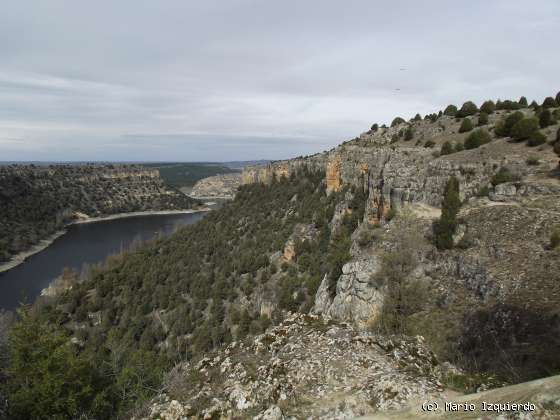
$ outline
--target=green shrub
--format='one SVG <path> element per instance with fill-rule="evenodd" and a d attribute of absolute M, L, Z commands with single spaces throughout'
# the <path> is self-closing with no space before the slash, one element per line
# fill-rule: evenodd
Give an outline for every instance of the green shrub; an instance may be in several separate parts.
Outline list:
<path fill-rule="evenodd" d="M 480 197 L 488 197 L 490 191 L 489 187 L 485 185 L 486 186 L 481 187 L 477 193 L 477 196 Z"/>
<path fill-rule="evenodd" d="M 495 186 L 503 183 L 512 182 L 518 180 L 518 177 L 513 174 L 509 169 L 505 167 L 501 167 L 499 171 L 495 174 L 491 180 L 492 185 Z"/>
<path fill-rule="evenodd" d="M 400 117 L 397 117 L 392 121 L 391 126 L 392 127 L 394 127 L 400 124 L 406 123 L 404 119 Z"/>
<path fill-rule="evenodd" d="M 445 109 L 443 113 L 445 115 L 455 117 L 458 111 L 458 108 L 454 105 L 448 105 Z"/>
<path fill-rule="evenodd" d="M 421 115 L 418 112 L 413 119 L 415 121 L 421 121 L 422 119 Z"/>
<path fill-rule="evenodd" d="M 547 97 L 543 102 L 542 107 L 545 108 L 554 108 L 558 105 L 555 99 L 551 97 Z"/>
<path fill-rule="evenodd" d="M 481 145 L 489 143 L 491 141 L 491 137 L 487 131 L 483 129 L 477 129 L 470 134 L 467 138 L 464 143 L 464 149 L 472 149 L 480 147 Z"/>
<path fill-rule="evenodd" d="M 538 130 L 539 126 L 539 121 L 535 118 L 524 118 L 519 121 L 512 126 L 511 132 L 511 136 L 514 140 L 518 141 L 522 141 L 528 139 Z"/>
<path fill-rule="evenodd" d="M 480 108 L 480 111 L 485 113 L 487 114 L 491 114 L 496 110 L 496 106 L 494 102 L 491 100 L 487 100 L 489 101 L 485 101 Z"/>
<path fill-rule="evenodd" d="M 462 133 L 471 131 L 474 127 L 472 122 L 470 118 L 464 118 L 459 129 L 459 133 Z"/>
<path fill-rule="evenodd" d="M 535 147 L 543 144 L 546 143 L 546 136 L 541 132 L 537 130 L 529 137 L 528 142 L 528 146 L 533 147 Z"/>
<path fill-rule="evenodd" d="M 455 145 L 455 152 L 460 152 L 466 149 L 463 142 L 457 142 Z"/>
<path fill-rule="evenodd" d="M 376 123 L 372 125 L 370 130 L 371 132 L 375 132 L 378 131 L 379 127 L 380 126 Z"/>
<path fill-rule="evenodd" d="M 535 110 L 539 108 L 540 108 L 540 107 L 536 101 L 534 99 L 529 106 L 531 108 L 534 110 Z"/>
<path fill-rule="evenodd" d="M 478 108 L 472 101 L 468 101 L 463 104 L 461 108 L 456 115 L 460 117 L 472 116 L 478 112 Z"/>
<path fill-rule="evenodd" d="M 545 128 L 553 124 L 553 121 L 552 114 L 549 109 L 544 109 L 539 115 L 539 124 L 541 128 Z"/>
<path fill-rule="evenodd" d="M 557 104 L 560 105 L 560 92 L 558 92 L 555 98 Z"/>
<path fill-rule="evenodd" d="M 436 143 L 431 140 L 429 140 L 425 142 L 424 147 L 427 148 L 432 148 L 435 144 Z"/>
<path fill-rule="evenodd" d="M 485 112 L 481 112 L 479 116 L 478 122 L 478 126 L 480 126 L 487 125 L 489 121 L 489 115 Z"/>
<path fill-rule="evenodd" d="M 528 107 L 528 102 L 526 97 L 522 96 L 519 100 L 518 102 L 521 107 L 526 108 Z"/>
<path fill-rule="evenodd" d="M 559 156 L 560 156 L 560 140 L 558 140 L 554 143 L 553 147 L 553 151 Z"/>
<path fill-rule="evenodd" d="M 524 114 L 522 112 L 518 111 L 506 116 L 505 120 L 501 120 L 497 125 L 496 123 L 495 132 L 497 136 L 503 137 L 507 137 L 511 135 L 511 131 L 513 126 L 518 122 L 524 118 Z"/>
<path fill-rule="evenodd" d="M 445 155 L 452 154 L 454 151 L 453 147 L 449 141 L 445 141 L 442 146 L 441 148 L 440 155 Z"/>
<path fill-rule="evenodd" d="M 405 132 L 404 136 L 404 140 L 407 141 L 413 139 L 414 135 L 414 130 L 412 127 L 408 127 Z"/>
<path fill-rule="evenodd" d="M 459 196 L 459 183 L 456 177 L 452 176 L 448 181 L 445 188 L 442 206 L 442 213 L 440 219 L 433 224 L 433 229 L 435 245 L 439 249 L 451 249 L 453 246 L 453 234 L 455 233 L 457 226 L 457 215 L 461 204 Z"/>

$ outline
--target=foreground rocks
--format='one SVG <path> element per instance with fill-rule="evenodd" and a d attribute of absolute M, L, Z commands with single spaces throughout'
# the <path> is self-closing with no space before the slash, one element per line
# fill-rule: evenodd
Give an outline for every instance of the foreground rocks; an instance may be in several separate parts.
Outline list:
<path fill-rule="evenodd" d="M 329 419 L 352 418 L 381 411 L 398 409 L 417 399 L 441 397 L 444 388 L 439 379 L 444 369 L 425 345 L 421 337 L 407 338 L 394 337 L 386 338 L 371 333 L 359 332 L 345 324 L 336 324 L 315 316 L 295 314 L 289 316 L 283 323 L 254 338 L 250 343 L 235 342 L 224 349 L 194 363 L 186 363 L 176 368 L 169 378 L 167 392 L 154 400 L 144 418 L 148 419 L 213 418 L 246 418 L 263 419 L 308 418 Z"/>

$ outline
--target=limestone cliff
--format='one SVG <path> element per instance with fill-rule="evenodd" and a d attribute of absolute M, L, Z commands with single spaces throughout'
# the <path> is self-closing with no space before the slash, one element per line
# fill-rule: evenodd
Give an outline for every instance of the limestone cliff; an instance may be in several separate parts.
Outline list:
<path fill-rule="evenodd" d="M 455 145 L 463 142 L 469 133 L 458 133 L 460 122 L 451 117 L 441 116 L 436 123 L 427 120 L 415 121 L 364 133 L 332 150 L 310 157 L 272 163 L 264 167 L 250 168 L 242 174 L 243 182 L 270 182 L 273 176 L 289 175 L 305 166 L 313 170 L 319 168 L 324 171 L 327 193 L 340 191 L 345 188 L 357 188 L 367 195 L 362 229 L 382 224 L 380 230 L 389 237 L 365 251 L 354 245 L 352 260 L 344 266 L 333 295 L 326 276 L 319 288 L 316 299 L 315 311 L 342 320 L 353 321 L 366 328 L 382 309 L 384 290 L 372 286 L 371 278 L 380 270 L 380 258 L 392 249 L 405 228 L 402 222 L 388 222 L 389 212 L 407 212 L 411 217 L 407 226 L 413 226 L 419 239 L 416 243 L 420 262 L 414 274 L 432 284 L 449 284 L 458 281 L 476 299 L 486 300 L 500 295 L 503 300 L 520 300 L 519 289 L 534 283 L 533 276 L 543 277 L 539 265 L 534 265 L 532 259 L 546 250 L 546 242 L 554 226 L 560 222 L 557 203 L 559 196 L 560 182 L 554 174 L 559 161 L 549 145 L 531 149 L 526 144 L 513 142 L 508 138 L 496 138 L 481 147 L 440 156 L 439 150 L 445 141 Z M 459 179 L 461 199 L 466 203 L 463 213 L 465 222 L 461 227 L 461 237 L 467 232 L 464 242 L 469 244 L 470 250 L 436 254 L 429 240 L 432 220 L 437 217 L 445 184 L 452 175 Z M 490 234 L 512 224 L 518 224 L 520 219 L 529 232 L 539 232 L 530 242 L 531 252 L 521 243 L 527 236 L 514 239 L 510 230 L 502 239 Z M 337 206 L 331 227 L 335 231 L 347 210 L 348 197 Z M 492 262 L 480 256 L 491 255 L 503 239 L 502 249 L 510 258 Z M 511 182 L 493 184 L 493 178 L 505 168 L 512 176 Z M 508 115 L 505 110 L 492 115 L 487 129 L 491 132 L 496 121 Z M 412 127 L 415 137 L 407 142 L 401 136 L 407 127 Z M 553 126 L 543 131 L 552 143 L 558 127 Z M 521 273 L 512 268 L 522 263 L 524 269 Z M 480 229 L 481 224 L 488 225 L 488 230 Z M 538 290 L 530 290 L 537 296 L 541 295 Z M 482 193 L 488 198 L 476 198 Z M 528 164 L 530 156 L 535 164 Z M 502 219 L 495 217 L 501 211 Z"/>
<path fill-rule="evenodd" d="M 237 190 L 241 183 L 241 174 L 238 173 L 234 174 L 222 174 L 202 179 L 195 184 L 189 195 L 194 198 L 225 198 L 230 199 L 234 197 Z"/>

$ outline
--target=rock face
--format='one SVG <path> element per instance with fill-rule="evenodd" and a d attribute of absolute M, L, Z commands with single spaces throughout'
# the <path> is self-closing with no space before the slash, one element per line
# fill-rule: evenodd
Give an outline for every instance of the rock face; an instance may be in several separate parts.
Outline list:
<path fill-rule="evenodd" d="M 373 334 L 359 333 L 348 325 L 325 322 L 319 317 L 293 314 L 279 325 L 256 337 L 249 343 L 234 342 L 226 348 L 195 363 L 181 365 L 171 377 L 167 386 L 168 394 L 160 395 L 150 406 L 149 419 L 168 418 L 237 418 L 278 419 L 287 418 L 348 419 L 378 411 L 403 407 L 411 400 L 439 396 L 443 389 L 439 380 L 442 370 L 436 358 L 425 346 L 422 338 L 382 337 Z"/>
<path fill-rule="evenodd" d="M 497 298 L 510 301 L 523 289 L 535 284 L 530 275 L 543 279 L 532 293 L 542 297 L 542 302 L 550 301 L 542 293 L 544 281 L 556 293 L 556 289 L 532 258 L 543 258 L 542 264 L 548 267 L 546 248 L 550 233 L 559 220 L 558 205 L 554 204 L 560 198 L 560 182 L 554 174 L 558 159 L 549 145 L 530 150 L 525 144 L 512 142 L 506 138 L 497 138 L 478 148 L 440 156 L 439 149 L 444 142 L 462 143 L 469 133 L 458 133 L 460 122 L 444 115 L 435 123 L 424 120 L 368 132 L 330 151 L 309 157 L 271 163 L 265 167 L 251 168 L 243 176 L 243 182 L 269 182 L 274 175 L 292 173 L 303 168 L 324 171 L 327 194 L 350 188 L 363 191 L 367 196 L 363 221 L 365 225 L 384 225 L 398 239 L 400 227 L 388 221 L 389 212 L 415 208 L 417 212 L 418 247 L 422 249 L 417 277 L 440 289 L 458 288 L 471 296 L 475 305 Z M 384 290 L 373 286 L 367 281 L 379 271 L 380 257 L 395 247 L 389 240 L 374 244 L 368 254 L 356 255 L 345 266 L 333 292 L 325 276 L 316 295 L 314 311 L 339 320 L 351 321 L 362 327 L 368 325 L 382 307 Z M 452 175 L 459 180 L 460 197 L 465 203 L 462 214 L 465 219 L 454 238 L 457 249 L 447 253 L 437 253 L 429 240 L 432 221 L 438 214 L 445 185 Z M 330 226 L 333 233 L 339 229 L 345 215 L 353 210 L 348 206 L 353 195 L 348 191 L 336 207 Z M 494 177 L 504 167 L 514 180 L 493 184 Z M 399 140 L 407 127 L 413 128 L 414 136 L 410 141 Z M 529 165 L 527 158 L 530 153 L 538 155 L 538 165 Z M 505 117 L 504 112 L 491 115 L 489 131 L 497 119 Z M 551 140 L 558 127 L 543 131 Z M 512 232 L 511 226 L 517 226 L 520 232 L 531 232 L 529 236 Z M 476 198 L 482 190 L 489 198 Z M 494 234 L 497 230 L 505 233 L 501 238 Z M 288 248 L 285 258 L 294 258 Z M 522 266 L 521 272 L 511 269 Z"/>
<path fill-rule="evenodd" d="M 294 229 L 294 231 L 284 246 L 283 255 L 282 254 L 283 261 L 288 262 L 294 261 L 297 256 L 296 253 L 296 244 L 299 242 L 308 241 L 312 241 L 318 234 L 317 230 L 314 225 L 297 224 Z"/>
<path fill-rule="evenodd" d="M 326 185 L 327 193 L 333 191 L 337 192 L 341 189 L 342 185 L 341 172 L 342 164 L 340 156 L 335 156 L 327 162 L 326 173 Z"/>
<path fill-rule="evenodd" d="M 234 198 L 238 188 L 241 184 L 241 174 L 221 174 L 218 175 L 202 179 L 195 184 L 189 195 L 194 198 L 225 198 L 230 199 Z"/>
<path fill-rule="evenodd" d="M 327 162 L 326 155 L 322 153 L 306 158 L 299 158 L 283 161 L 275 161 L 263 166 L 250 166 L 243 168 L 241 184 L 248 184 L 260 182 L 267 184 L 271 182 L 274 178 L 279 179 L 283 176 L 288 177 L 297 171 L 305 168 L 311 170 L 323 170 Z"/>
<path fill-rule="evenodd" d="M 317 292 L 314 309 L 314 313 L 321 313 L 329 317 L 340 320 L 350 320 L 355 322 L 358 326 L 363 328 L 372 323 L 378 315 L 383 305 L 383 291 L 371 285 L 371 278 L 379 269 L 378 257 L 350 261 L 341 268 L 343 273 L 338 280 L 336 286 L 336 295 L 332 299 L 329 294 L 327 277 L 324 278 Z"/>

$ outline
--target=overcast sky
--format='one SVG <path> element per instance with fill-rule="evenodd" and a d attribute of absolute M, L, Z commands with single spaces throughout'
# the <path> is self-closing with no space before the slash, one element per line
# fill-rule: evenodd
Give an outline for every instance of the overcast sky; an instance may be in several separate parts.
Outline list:
<path fill-rule="evenodd" d="M 216 161 L 283 158 L 322 151 L 366 131 L 373 122 L 388 123 L 397 115 L 405 117 L 437 111 L 448 104 L 490 98 L 518 98 L 521 94 L 540 101 L 560 90 L 560 56 L 558 48 L 560 29 L 560 1 L 492 0 L 460 2 L 455 1 L 249 0 L 122 0 L 116 1 L 22 0 L 0 2 L 0 160 L 153 160 Z"/>

